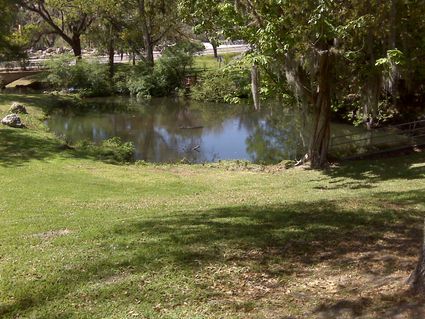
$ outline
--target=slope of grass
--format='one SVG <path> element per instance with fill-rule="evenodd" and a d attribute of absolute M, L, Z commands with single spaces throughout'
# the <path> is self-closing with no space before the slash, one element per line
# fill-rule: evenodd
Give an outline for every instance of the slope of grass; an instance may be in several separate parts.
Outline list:
<path fill-rule="evenodd" d="M 61 142 L 44 129 L 40 121 L 43 116 L 42 107 L 48 103 L 43 95 L 27 96 L 0 95 L 0 113 L 4 114 L 12 101 L 21 100 L 29 105 L 29 115 L 23 118 L 29 128 L 22 130 L 0 127 L 0 318 L 397 318 L 422 318 L 422 302 L 405 294 L 404 281 L 414 266 L 421 239 L 421 221 L 424 216 L 425 168 L 424 154 L 420 153 L 402 158 L 352 162 L 321 172 L 299 169 L 284 170 L 278 166 L 266 167 L 228 163 L 205 165 L 135 165 L 117 166 L 95 161 L 71 150 L 63 150 Z"/>
<path fill-rule="evenodd" d="M 223 57 L 221 63 L 219 60 L 215 59 L 213 55 L 196 56 L 194 59 L 193 69 L 204 71 L 211 70 L 215 70 L 225 66 L 226 65 L 235 57 L 240 55 L 240 53 L 226 53 L 219 56 Z"/>

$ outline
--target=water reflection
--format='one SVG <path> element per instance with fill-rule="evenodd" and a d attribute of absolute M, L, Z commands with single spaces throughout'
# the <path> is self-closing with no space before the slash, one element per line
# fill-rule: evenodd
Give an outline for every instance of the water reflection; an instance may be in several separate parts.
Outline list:
<path fill-rule="evenodd" d="M 121 111 L 123 105 L 129 105 L 128 111 L 99 113 L 93 112 L 85 114 L 53 114 L 47 122 L 51 130 L 73 142 L 88 140 L 98 143 L 110 137 L 118 136 L 124 140 L 133 142 L 136 148 L 136 159 L 152 162 L 174 162 L 186 159 L 192 162 L 212 162 L 220 160 L 241 159 L 256 162 L 272 163 L 287 159 L 299 158 L 304 151 L 304 138 L 301 132 L 305 132 L 303 115 L 288 111 L 280 105 L 270 105 L 257 113 L 252 107 L 245 105 L 231 106 L 170 99 L 155 99 L 148 103 L 122 98 L 120 99 L 99 99 L 89 102 L 101 105 L 104 111 L 106 104 L 117 105 Z"/>

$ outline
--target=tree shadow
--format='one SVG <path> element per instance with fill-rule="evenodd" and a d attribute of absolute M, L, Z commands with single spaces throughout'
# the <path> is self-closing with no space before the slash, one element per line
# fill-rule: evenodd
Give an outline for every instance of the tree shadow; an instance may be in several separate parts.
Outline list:
<path fill-rule="evenodd" d="M 361 160 L 348 161 L 344 162 L 339 166 L 324 171 L 324 173 L 334 179 L 329 183 L 334 185 L 325 188 L 329 190 L 343 188 L 356 189 L 365 189 L 375 187 L 375 184 L 382 181 L 400 179 L 408 180 L 421 179 L 425 176 L 425 164 L 424 166 L 425 153 L 416 153 L 406 156 L 402 156 L 383 159 Z M 347 182 L 347 178 L 353 179 Z"/>
<path fill-rule="evenodd" d="M 403 255 L 415 255 L 419 244 L 416 239 L 420 237 L 420 217 L 422 213 L 408 213 L 384 207 L 380 213 L 373 213 L 362 209 L 344 210 L 338 201 L 321 201 L 312 203 L 300 203 L 291 205 L 226 207 L 207 211 L 177 212 L 175 216 L 146 219 L 114 230 L 116 237 L 141 234 L 159 237 L 155 249 L 160 252 L 162 246 L 166 248 L 166 254 L 177 263 L 195 266 L 201 261 L 205 263 L 220 261 L 252 259 L 251 255 L 237 255 L 224 257 L 218 253 L 223 248 L 239 248 L 243 251 L 262 251 L 258 256 L 264 261 L 278 257 L 306 264 L 313 264 L 327 260 L 339 263 L 350 262 L 350 253 L 360 251 L 372 251 L 393 250 Z M 405 200 L 412 203 L 425 197 L 425 190 L 405 196 Z M 388 193 L 381 196 L 382 201 L 388 201 L 395 193 Z M 397 234 L 398 236 L 382 240 L 387 233 Z M 367 267 L 369 257 L 364 257 L 363 264 Z"/>
<path fill-rule="evenodd" d="M 37 94 L 0 94 L 0 99 L 2 103 L 11 105 L 13 102 L 17 102 L 30 105 L 37 108 L 41 110 L 47 114 L 57 107 L 62 107 L 67 104 L 71 103 L 76 100 L 68 97 L 56 96 L 48 96 L 47 98 L 45 94 L 35 93 Z"/>
<path fill-rule="evenodd" d="M 391 295 L 382 294 L 376 299 L 361 297 L 356 299 L 350 300 L 343 299 L 320 304 L 313 312 L 317 318 L 330 319 L 347 318 L 345 319 L 368 318 L 372 318 L 370 314 L 373 310 L 373 318 L 401 319 L 419 319 L 425 317 L 425 297 L 408 295 L 408 293 L 399 293 Z M 386 305 L 386 307 L 382 307 L 382 305 Z"/>
<path fill-rule="evenodd" d="M 6 129 L 0 129 L 0 166 L 19 166 L 32 159 L 43 160 L 53 156 L 61 151 L 61 144 L 54 140 L 27 133 L 26 130 Z"/>
<path fill-rule="evenodd" d="M 21 166 L 32 160 L 37 160 L 42 161 L 59 155 L 65 157 L 91 160 L 96 161 L 101 161 L 110 164 L 121 164 L 101 154 L 95 147 L 89 148 L 75 148 L 57 139 L 51 138 L 41 134 L 34 134 L 25 129 L 0 129 L 0 166 L 9 167 L 14 167 Z"/>
<path fill-rule="evenodd" d="M 303 267 L 320 264 L 325 261 L 337 269 L 360 262 L 365 273 L 373 273 L 373 266 L 377 263 L 389 263 L 387 272 L 414 267 L 402 258 L 415 256 L 419 249 L 421 234 L 421 221 L 424 212 L 412 212 L 384 207 L 378 212 L 346 208 L 336 201 L 319 201 L 315 202 L 275 205 L 225 207 L 207 210 L 177 211 L 171 215 L 141 218 L 137 221 L 127 221 L 104 231 L 102 252 L 85 263 L 68 270 L 59 271 L 47 279 L 51 284 L 35 290 L 31 284 L 18 287 L 23 294 L 11 305 L 0 308 L 0 314 L 7 315 L 26 312 L 53 300 L 62 298 L 83 284 L 99 280 L 115 274 L 123 269 L 131 269 L 132 273 L 152 273 L 169 266 L 178 271 L 187 271 L 192 277 L 209 265 L 242 265 L 276 278 L 302 272 Z M 352 316 L 359 316 L 369 307 L 373 306 L 374 301 L 364 300 L 330 300 L 318 308 L 318 312 L 334 315 L 341 309 L 352 309 Z M 385 193 L 378 196 L 380 200 L 390 202 L 394 195 L 409 203 L 419 203 L 423 201 L 425 190 L 402 193 Z M 393 252 L 389 259 L 380 252 Z M 110 249 L 111 237 L 114 243 L 114 251 Z M 57 291 L 54 286 L 61 286 Z M 270 267 L 277 264 L 281 267 Z"/>

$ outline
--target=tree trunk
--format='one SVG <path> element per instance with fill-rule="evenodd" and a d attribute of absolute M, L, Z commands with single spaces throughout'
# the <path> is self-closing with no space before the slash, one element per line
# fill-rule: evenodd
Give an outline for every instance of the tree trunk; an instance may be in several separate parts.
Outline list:
<path fill-rule="evenodd" d="M 80 35 L 73 35 L 71 43 L 68 43 L 71 45 L 75 58 L 76 56 L 79 60 L 80 59 L 82 58 L 82 54 L 81 41 Z"/>
<path fill-rule="evenodd" d="M 146 59 L 149 64 L 153 66 L 154 64 L 154 58 L 153 47 L 154 45 L 152 40 L 151 31 L 149 28 L 148 17 L 146 11 L 145 4 L 145 0 L 139 0 L 139 12 L 141 19 L 141 24 L 143 36 L 144 47 L 146 54 Z"/>
<path fill-rule="evenodd" d="M 331 99 L 331 69 L 332 65 L 331 58 L 331 54 L 329 48 L 319 51 L 319 66 L 317 78 L 318 82 L 317 90 L 314 101 L 315 121 L 313 133 L 309 151 L 309 158 L 312 168 L 319 169 L 326 167 L 328 163 L 328 154 L 330 138 Z"/>
<path fill-rule="evenodd" d="M 114 64 L 115 54 L 114 45 L 114 41 L 112 37 L 110 37 L 108 45 L 109 63 L 109 75 L 111 80 L 114 76 L 115 70 Z"/>
<path fill-rule="evenodd" d="M 417 265 L 415 269 L 410 276 L 408 280 L 408 282 L 410 285 L 411 289 L 414 294 L 425 294 L 425 221 L 424 219 L 423 240 L 422 247 L 421 247 L 419 259 Z"/>
<path fill-rule="evenodd" d="M 252 93 L 254 104 L 255 109 L 258 110 L 260 109 L 260 91 L 259 93 L 260 88 L 259 84 L 260 80 L 260 76 L 258 68 L 258 65 L 254 64 L 253 65 L 251 71 L 251 85 Z"/>
<path fill-rule="evenodd" d="M 146 59 L 148 63 L 152 66 L 154 65 L 154 54 L 153 45 L 151 42 L 150 36 L 147 36 L 145 40 L 145 45 Z"/>
<path fill-rule="evenodd" d="M 217 59 L 218 59 L 218 50 L 217 45 L 213 44 L 212 43 L 214 58 Z"/>
<path fill-rule="evenodd" d="M 217 41 L 213 40 L 210 40 L 210 42 L 212 46 L 213 50 L 214 58 L 217 59 L 219 58 L 218 53 L 218 45 Z"/>
<path fill-rule="evenodd" d="M 373 30 L 369 29 L 366 37 L 367 57 L 367 69 L 366 80 L 364 81 L 364 85 L 362 89 L 363 93 L 362 101 L 363 105 L 363 121 L 366 126 L 368 130 L 372 129 L 377 119 L 378 115 L 378 110 L 379 96 L 381 85 L 381 73 L 377 69 L 375 65 L 376 63 L 376 59 L 374 49 L 374 43 Z M 372 12 L 372 8 L 369 2 L 367 8 L 367 12 Z"/>

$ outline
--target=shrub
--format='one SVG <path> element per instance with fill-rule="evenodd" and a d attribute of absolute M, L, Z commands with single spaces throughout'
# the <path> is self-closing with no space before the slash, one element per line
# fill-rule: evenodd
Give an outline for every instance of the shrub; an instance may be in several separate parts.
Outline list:
<path fill-rule="evenodd" d="M 75 61 L 75 57 L 65 55 L 47 62 L 47 66 L 49 70 L 48 81 L 53 87 L 58 89 L 75 90 L 79 92 L 84 96 L 104 96 L 109 95 L 112 91 L 109 79 L 108 66 L 95 62 L 90 62 L 83 60 Z"/>
<path fill-rule="evenodd" d="M 120 164 L 130 162 L 134 160 L 135 149 L 133 143 L 129 142 L 124 142 L 118 137 L 114 137 L 104 141 L 99 145 L 83 141 L 76 146 L 89 155 L 109 163 L 115 163 Z"/>
<path fill-rule="evenodd" d="M 193 99 L 201 101 L 220 102 L 235 104 L 240 102 L 241 98 L 247 98 L 250 94 L 250 80 L 249 69 L 230 66 L 219 70 L 209 71 L 203 74 L 199 83 L 192 88 L 191 95 Z"/>
<path fill-rule="evenodd" d="M 156 86 L 155 80 L 152 74 L 152 68 L 144 62 L 140 62 L 137 66 L 133 67 L 128 76 L 125 84 L 126 88 L 130 94 L 138 97 L 147 98 L 151 96 L 153 88 Z"/>
<path fill-rule="evenodd" d="M 145 62 L 141 62 L 129 72 L 127 72 L 127 75 L 122 72 L 118 72 L 114 79 L 117 92 L 122 93 L 128 93 L 139 97 L 148 98 L 152 96 L 164 96 L 172 94 L 178 89 L 182 87 L 184 78 L 188 73 L 193 63 L 193 54 L 203 49 L 203 45 L 191 42 L 182 42 L 165 49 L 161 56 L 155 64 L 153 68 Z"/>

